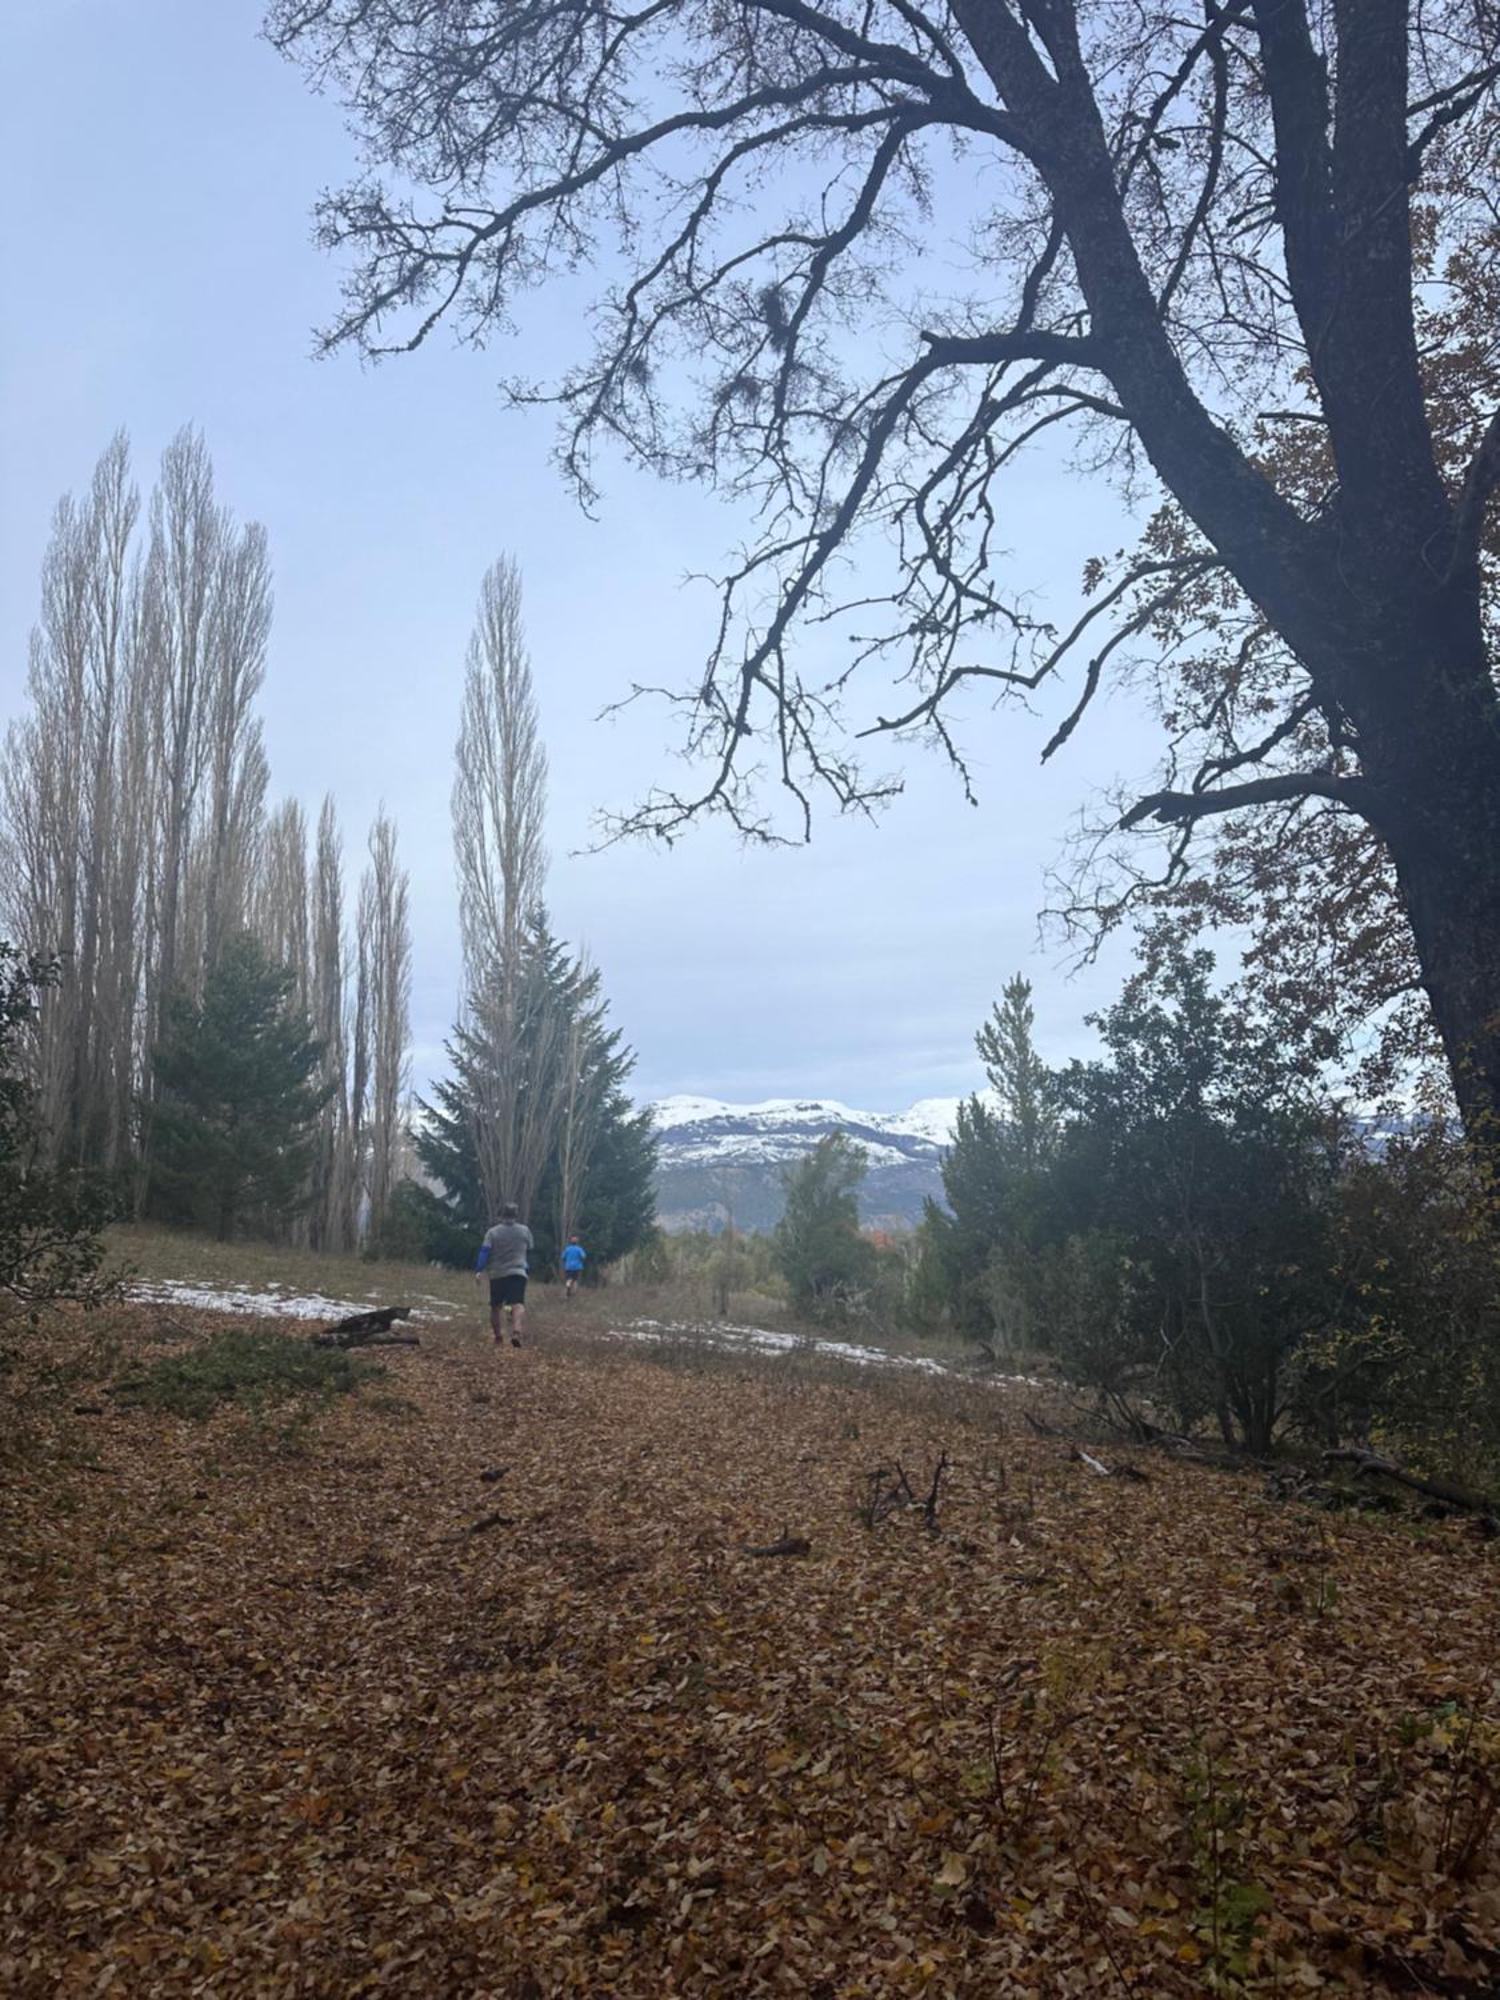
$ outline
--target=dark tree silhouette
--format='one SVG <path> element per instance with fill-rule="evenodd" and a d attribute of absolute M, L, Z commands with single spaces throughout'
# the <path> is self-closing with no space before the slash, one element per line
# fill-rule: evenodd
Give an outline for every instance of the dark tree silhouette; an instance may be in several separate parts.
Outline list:
<path fill-rule="evenodd" d="M 1077 698 L 1044 753 L 1065 742 L 1102 682 L 1136 642 L 1176 643 L 1236 605 L 1270 665 L 1227 650 L 1214 694 L 1173 731 L 1161 780 L 1123 812 L 1123 826 L 1185 830 L 1224 814 L 1334 810 L 1370 826 L 1388 851 L 1415 954 L 1470 1131 L 1489 1132 L 1500 1104 L 1500 744 L 1483 541 L 1500 462 L 1500 417 L 1474 401 L 1436 426 L 1443 363 L 1467 355 L 1477 399 L 1495 406 L 1493 280 L 1500 13 L 1484 0 L 1064 0 L 741 0 L 734 5 L 566 0 L 276 0 L 270 36 L 346 97 L 371 155 L 393 170 L 324 201 L 323 240 L 350 255 L 346 306 L 326 337 L 377 352 L 418 345 L 445 321 L 475 341 L 505 327 L 518 292 L 611 251 L 622 274 L 600 299 L 599 346 L 558 384 L 570 473 L 588 491 L 592 444 L 606 434 L 664 472 L 709 480 L 758 502 L 759 537 L 726 576 L 718 642 L 684 699 L 702 787 L 654 794 L 623 824 L 669 836 L 706 809 L 770 838 L 777 827 L 752 779 L 762 742 L 805 819 L 819 786 L 843 808 L 870 804 L 890 787 L 863 775 L 839 727 L 865 671 L 886 659 L 900 688 L 870 728 L 933 731 L 963 768 L 950 704 L 966 683 L 1017 699 L 1072 670 Z M 1037 621 L 996 552 L 1000 484 L 1026 442 L 1059 422 L 1085 426 L 1092 456 L 1156 475 L 1180 531 L 1159 533 L 1059 632 Z M 839 614 L 844 559 L 866 540 L 888 551 L 885 589 L 863 593 L 849 669 L 828 686 L 801 677 L 797 635 Z M 1315 438 L 1330 474 L 1311 494 L 1282 474 L 1281 436 Z"/>

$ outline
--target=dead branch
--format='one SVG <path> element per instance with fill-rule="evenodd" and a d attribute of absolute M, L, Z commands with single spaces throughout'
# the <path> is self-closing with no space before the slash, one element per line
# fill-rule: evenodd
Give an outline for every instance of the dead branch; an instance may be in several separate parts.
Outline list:
<path fill-rule="evenodd" d="M 420 1346 L 419 1337 L 390 1335 L 393 1322 L 409 1320 L 412 1309 L 408 1306 L 391 1306 L 352 1315 L 309 1336 L 313 1345 L 343 1349 L 369 1345 L 393 1345 Z"/>
<path fill-rule="evenodd" d="M 1108 1478 L 1114 1476 L 1110 1467 L 1101 1460 L 1075 1445 L 1070 1452 L 1070 1460 L 1081 1463 L 1097 1476 Z"/>
<path fill-rule="evenodd" d="M 444 1539 L 451 1541 L 457 1541 L 486 1532 L 494 1527 L 514 1525 L 513 1518 L 501 1511 L 494 1511 L 455 1531 Z"/>
<path fill-rule="evenodd" d="M 744 1552 L 753 1558 L 804 1557 L 810 1553 L 811 1543 L 807 1538 L 784 1531 L 780 1538 L 773 1542 L 763 1545 L 747 1545 Z"/>
<path fill-rule="evenodd" d="M 1361 1447 L 1346 1447 L 1326 1451 L 1323 1455 L 1323 1465 L 1347 1464 L 1353 1467 L 1356 1476 L 1385 1478 L 1414 1491 L 1472 1513 L 1491 1517 L 1500 1515 L 1500 1498 L 1479 1494 L 1445 1481 L 1433 1479 L 1414 1473 L 1382 1455 Z"/>

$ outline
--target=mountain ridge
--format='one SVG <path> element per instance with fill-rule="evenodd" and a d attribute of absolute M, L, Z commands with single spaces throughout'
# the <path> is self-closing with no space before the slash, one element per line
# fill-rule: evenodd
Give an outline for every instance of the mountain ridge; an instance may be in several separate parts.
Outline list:
<path fill-rule="evenodd" d="M 961 1098 L 925 1098 L 899 1112 L 869 1112 L 829 1098 L 777 1098 L 743 1104 L 682 1092 L 648 1105 L 659 1142 L 657 1193 L 660 1225 L 670 1232 L 699 1228 L 771 1229 L 783 1210 L 782 1174 L 829 1133 L 841 1129 L 866 1152 L 870 1168 L 860 1194 L 861 1219 L 869 1226 L 908 1227 L 919 1220 L 926 1199 L 942 1199 L 941 1158 L 949 1143 Z"/>

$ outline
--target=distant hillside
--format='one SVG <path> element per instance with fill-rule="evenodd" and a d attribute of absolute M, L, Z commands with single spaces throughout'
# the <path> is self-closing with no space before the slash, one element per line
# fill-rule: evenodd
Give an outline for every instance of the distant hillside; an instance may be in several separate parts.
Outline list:
<path fill-rule="evenodd" d="M 862 1219 L 870 1225 L 907 1226 L 919 1221 L 925 1197 L 941 1198 L 940 1158 L 949 1142 L 959 1099 L 928 1099 L 896 1114 L 866 1112 L 828 1100 L 776 1100 L 743 1106 L 690 1096 L 675 1096 L 651 1106 L 659 1138 L 658 1211 L 662 1226 L 669 1231 L 720 1226 L 731 1217 L 736 1228 L 760 1232 L 774 1227 L 782 1212 L 781 1170 L 807 1153 L 823 1135 L 840 1128 L 865 1149 L 871 1165 L 861 1198 Z"/>

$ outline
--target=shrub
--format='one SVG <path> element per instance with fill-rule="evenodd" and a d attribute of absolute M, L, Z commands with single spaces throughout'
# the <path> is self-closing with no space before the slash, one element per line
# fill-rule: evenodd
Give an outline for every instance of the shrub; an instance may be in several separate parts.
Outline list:
<path fill-rule="evenodd" d="M 263 1331 L 229 1329 L 187 1350 L 158 1358 L 140 1379 L 118 1387 L 115 1398 L 123 1404 L 197 1419 L 207 1418 L 221 1403 L 231 1402 L 255 1412 L 295 1399 L 323 1404 L 336 1394 L 348 1393 L 382 1373 L 376 1364 L 340 1350 L 316 1347 L 305 1341 Z"/>

